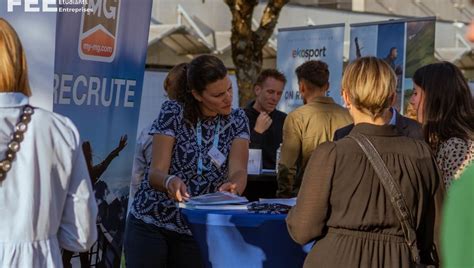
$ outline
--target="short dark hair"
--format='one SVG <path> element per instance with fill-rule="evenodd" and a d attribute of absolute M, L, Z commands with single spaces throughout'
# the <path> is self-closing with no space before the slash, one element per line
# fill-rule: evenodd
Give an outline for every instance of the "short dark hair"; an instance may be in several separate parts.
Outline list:
<path fill-rule="evenodd" d="M 303 80 L 309 83 L 314 87 L 321 88 L 325 86 L 329 83 L 329 73 L 328 66 L 325 62 L 316 60 L 311 60 L 304 63 L 297 67 L 295 71 L 298 81 L 302 81 Z"/>
<path fill-rule="evenodd" d="M 437 151 L 439 144 L 444 141 L 452 137 L 455 137 L 467 140 L 474 138 L 474 101 L 469 87 L 466 80 L 459 69 L 454 64 L 447 62 L 441 62 L 423 66 L 414 72 L 413 82 L 422 89 L 425 97 L 424 102 L 423 128 L 425 140 L 429 143 L 434 151 Z"/>
<path fill-rule="evenodd" d="M 270 77 L 275 79 L 276 80 L 283 82 L 283 84 L 286 84 L 287 81 L 285 75 L 279 71 L 275 69 L 266 69 L 262 70 L 257 78 L 255 83 L 254 86 L 262 86 L 262 85 L 266 79 Z"/>
<path fill-rule="evenodd" d="M 183 72 L 182 77 L 178 77 L 175 79 L 182 79 L 178 90 L 180 90 L 177 95 L 177 101 L 178 101 L 184 104 L 184 118 L 189 122 L 194 125 L 199 119 L 203 117 L 202 112 L 199 107 L 199 102 L 193 97 L 192 90 L 194 90 L 200 94 L 205 90 L 207 85 L 222 79 L 226 77 L 227 73 L 227 70 L 223 62 L 215 56 L 211 55 L 202 55 L 193 59 L 190 63 L 185 66 L 187 72 Z"/>

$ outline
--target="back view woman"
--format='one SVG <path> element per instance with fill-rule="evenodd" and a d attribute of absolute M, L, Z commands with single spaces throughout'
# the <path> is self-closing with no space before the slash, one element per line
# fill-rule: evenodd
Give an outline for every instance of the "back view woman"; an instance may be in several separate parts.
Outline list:
<path fill-rule="evenodd" d="M 384 188 L 371 163 L 362 149 L 351 137 L 346 137 L 335 142 L 327 142 L 317 147 L 313 153 L 306 169 L 296 205 L 290 212 L 287 219 L 289 233 L 296 242 L 304 244 L 315 239 L 315 244 L 305 261 L 305 267 L 414 267 L 415 265 L 391 200 L 391 196 Z M 418 241 L 422 263 L 438 264 L 437 254 L 438 244 L 439 213 L 444 193 L 435 162 L 431 155 L 430 148 L 424 142 L 403 136 L 392 125 L 385 125 L 382 116 L 389 107 L 395 95 L 396 78 L 389 65 L 382 60 L 372 57 L 365 57 L 356 60 L 347 67 L 344 74 L 342 84 L 344 100 L 354 120 L 355 125 L 349 136 L 364 135 L 372 142 L 405 198 L 409 212 L 409 220 L 413 223 Z"/>
<path fill-rule="evenodd" d="M 449 187 L 453 180 L 457 179 L 468 165 L 474 161 L 474 100 L 468 85 L 460 70 L 454 64 L 447 62 L 441 62 L 424 66 L 418 69 L 413 76 L 414 88 L 414 92 L 411 99 L 411 103 L 414 107 L 417 113 L 417 119 L 422 125 L 425 139 L 430 145 L 432 149 L 435 153 L 438 166 L 441 171 L 445 185 Z"/>
<path fill-rule="evenodd" d="M 97 206 L 94 197 L 84 157 L 81 149 L 78 131 L 70 120 L 57 114 L 29 106 L 29 98 L 31 94 L 28 83 L 28 76 L 25 55 L 17 35 L 13 29 L 4 19 L 0 19 L 0 199 L 0 267 L 62 267 L 60 248 L 76 252 L 87 251 L 95 241 L 97 236 L 96 225 Z"/>

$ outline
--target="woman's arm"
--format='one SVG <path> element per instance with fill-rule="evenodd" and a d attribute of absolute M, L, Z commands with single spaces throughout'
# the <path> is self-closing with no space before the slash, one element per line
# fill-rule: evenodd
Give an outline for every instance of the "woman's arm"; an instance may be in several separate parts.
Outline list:
<path fill-rule="evenodd" d="M 153 135 L 152 150 L 152 156 L 149 173 L 149 179 L 150 185 L 155 189 L 164 192 L 168 191 L 164 186 L 164 182 L 168 173 L 171 162 L 172 152 L 175 140 L 174 137 L 158 134 Z"/>
<path fill-rule="evenodd" d="M 245 189 L 247 181 L 247 166 L 248 162 L 249 146 L 249 142 L 247 139 L 239 138 L 235 138 L 232 143 L 229 155 L 229 181 L 223 184 L 219 189 L 221 191 L 226 191 L 238 194 L 242 194 Z"/>
<path fill-rule="evenodd" d="M 153 136 L 152 151 L 152 157 L 149 174 L 150 175 L 149 180 L 151 186 L 155 189 L 164 192 L 168 192 L 168 195 L 173 199 L 181 202 L 181 201 L 189 196 L 186 185 L 184 183 L 180 178 L 176 176 L 171 179 L 168 184 L 168 190 L 165 186 L 165 181 L 169 174 L 168 174 L 171 162 L 173 147 L 176 139 L 173 137 L 160 134 L 156 134 Z"/>
<path fill-rule="evenodd" d="M 326 226 L 331 188 L 333 174 L 335 166 L 336 152 L 334 143 L 323 143 L 316 148 L 308 162 L 297 198 L 296 205 L 290 211 L 286 220 L 289 233 L 293 240 L 302 245 L 323 235 L 323 231 Z"/>

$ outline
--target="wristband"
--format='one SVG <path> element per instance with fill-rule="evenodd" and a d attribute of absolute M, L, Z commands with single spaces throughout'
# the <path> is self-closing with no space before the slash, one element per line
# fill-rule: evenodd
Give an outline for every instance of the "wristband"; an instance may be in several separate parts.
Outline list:
<path fill-rule="evenodd" d="M 168 189 L 169 183 L 170 183 L 172 179 L 176 177 L 175 175 L 168 175 L 165 180 L 164 185 L 166 190 L 170 190 Z"/>

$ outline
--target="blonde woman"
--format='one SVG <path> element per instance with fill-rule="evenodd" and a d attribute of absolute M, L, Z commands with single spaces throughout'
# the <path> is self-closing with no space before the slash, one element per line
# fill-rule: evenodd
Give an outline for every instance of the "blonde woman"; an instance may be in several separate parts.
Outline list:
<path fill-rule="evenodd" d="M 414 267 L 409 247 L 405 242 L 403 231 L 390 200 L 390 196 L 385 190 L 366 155 L 355 141 L 348 136 L 335 142 L 326 142 L 317 147 L 309 160 L 295 207 L 290 212 L 287 219 L 289 233 L 296 242 L 304 244 L 314 240 L 315 244 L 305 261 L 305 267 Z M 444 189 L 429 147 L 424 142 L 403 136 L 391 125 L 386 125 L 382 116 L 389 107 L 395 94 L 396 80 L 395 75 L 389 65 L 382 60 L 372 57 L 365 57 L 356 60 L 346 68 L 342 83 L 343 97 L 354 121 L 355 125 L 350 135 L 363 134 L 373 143 L 394 179 L 399 184 L 408 206 L 412 222 L 414 222 L 422 263 L 437 264 L 439 213 L 444 193 Z"/>
<path fill-rule="evenodd" d="M 76 252 L 87 251 L 95 241 L 97 236 L 96 225 L 97 206 L 94 197 L 85 161 L 80 145 L 79 132 L 70 120 L 57 114 L 29 106 L 29 97 L 31 93 L 28 82 L 27 66 L 24 52 L 17 35 L 13 29 L 4 19 L 0 19 L 0 122 L 0 196 L 0 267 L 62 267 L 60 248 Z"/>

